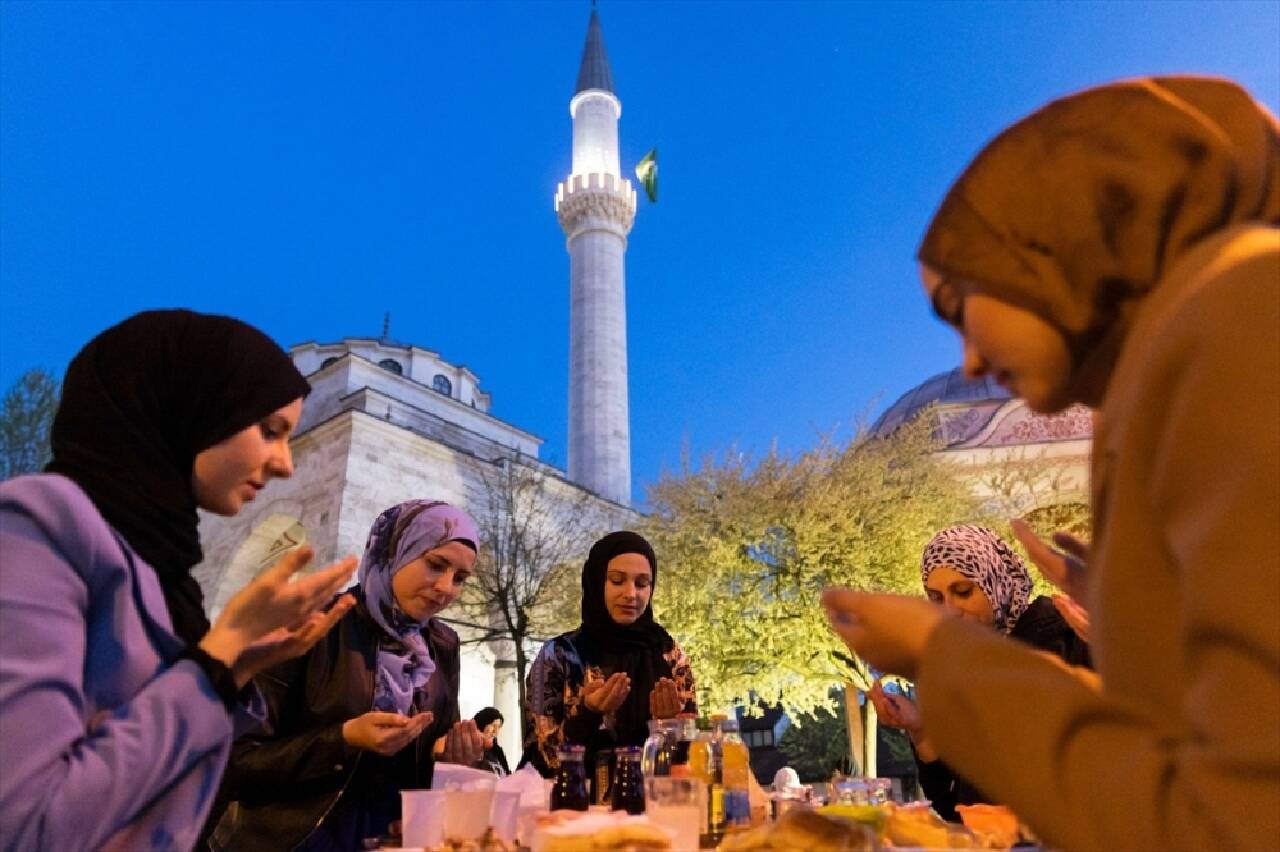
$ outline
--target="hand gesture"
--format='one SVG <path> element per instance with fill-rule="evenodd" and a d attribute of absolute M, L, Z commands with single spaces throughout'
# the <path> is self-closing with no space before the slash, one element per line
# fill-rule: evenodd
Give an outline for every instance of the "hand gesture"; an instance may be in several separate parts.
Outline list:
<path fill-rule="evenodd" d="M 430 712 L 424 712 L 411 717 L 391 712 L 371 711 L 343 723 L 342 735 L 345 742 L 354 747 L 374 752 L 383 756 L 391 756 L 397 753 L 421 734 L 432 721 L 434 715 Z"/>
<path fill-rule="evenodd" d="M 656 682 L 649 696 L 650 718 L 655 719 L 672 719 L 684 708 L 681 700 L 674 679 L 663 677 Z"/>
<path fill-rule="evenodd" d="M 875 708 L 880 721 L 887 726 L 901 728 L 914 736 L 923 734 L 923 723 L 918 705 L 913 700 L 903 695 L 884 692 L 881 681 L 877 680 L 866 694 Z"/>
<path fill-rule="evenodd" d="M 237 685 L 242 687 L 257 673 L 283 661 L 305 653 L 337 623 L 355 604 L 355 598 L 348 594 L 339 598 L 327 612 L 317 612 L 310 615 L 302 625 L 296 629 L 278 628 L 247 646 L 237 657 L 232 669 Z"/>
<path fill-rule="evenodd" d="M 1054 595 L 1051 599 L 1059 613 L 1080 639 L 1086 643 L 1090 642 L 1090 620 L 1088 612 L 1072 598 L 1066 595 Z"/>
<path fill-rule="evenodd" d="M 472 720 L 465 720 L 454 724 L 445 736 L 439 738 L 435 744 L 435 751 L 438 761 L 467 765 L 471 765 L 482 757 L 485 749 L 485 737 Z"/>
<path fill-rule="evenodd" d="M 822 601 L 832 628 L 854 652 L 876 669 L 912 678 L 931 633 L 947 614 L 942 608 L 921 598 L 895 595 L 857 593 L 844 588 L 829 588 L 823 592 Z"/>
<path fill-rule="evenodd" d="M 625 700 L 630 691 L 630 677 L 624 672 L 617 672 L 605 679 L 587 680 L 582 687 L 582 702 L 589 709 L 597 713 L 606 714 L 617 710 Z"/>
<path fill-rule="evenodd" d="M 1049 546 L 1021 519 L 1010 519 L 1010 525 L 1015 535 L 1025 548 L 1032 561 L 1049 582 L 1075 600 L 1084 600 L 1089 554 L 1089 545 L 1067 532 L 1058 532 L 1051 537 L 1060 550 Z"/>
<path fill-rule="evenodd" d="M 339 618 L 322 618 L 319 623 L 312 622 L 311 617 L 320 612 L 356 572 L 356 557 L 352 556 L 293 582 L 288 581 L 309 562 L 314 552 L 309 548 L 299 548 L 289 552 L 236 593 L 200 643 L 201 648 L 234 669 L 241 653 L 260 639 L 271 636 L 266 644 L 277 649 L 306 650 L 308 637 L 313 642 Z M 241 670 L 255 670 L 255 658 L 250 658 Z M 294 636 L 288 637 L 276 632 L 282 629 Z M 256 661 L 266 658 L 256 655 Z"/>

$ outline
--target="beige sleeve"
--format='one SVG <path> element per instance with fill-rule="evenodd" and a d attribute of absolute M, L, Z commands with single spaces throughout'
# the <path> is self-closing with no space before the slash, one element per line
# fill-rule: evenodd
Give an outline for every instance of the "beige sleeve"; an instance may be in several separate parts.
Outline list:
<path fill-rule="evenodd" d="M 1185 665 L 1187 687 L 1173 718 L 1154 718 L 1103 690 L 1095 691 L 1054 662 L 974 625 L 952 620 L 939 627 L 928 643 L 918 679 L 925 723 L 944 758 L 970 781 L 1019 813 L 1051 846 L 1071 850 L 1215 849 L 1280 850 L 1280 268 L 1273 253 L 1262 264 L 1233 269 L 1161 331 L 1167 336 L 1149 373 L 1168 382 L 1166 424 L 1153 445 L 1155 478 L 1149 485 L 1161 563 L 1150 566 L 1108 565 L 1108 571 L 1140 570 L 1153 581 L 1179 584 L 1182 607 L 1167 614 L 1177 620 L 1180 648 L 1149 648 L 1150 655 L 1168 655 Z"/>

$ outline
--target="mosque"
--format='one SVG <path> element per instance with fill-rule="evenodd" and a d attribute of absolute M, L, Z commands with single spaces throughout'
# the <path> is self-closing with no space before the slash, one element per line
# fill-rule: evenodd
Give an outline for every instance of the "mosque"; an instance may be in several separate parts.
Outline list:
<path fill-rule="evenodd" d="M 1054 415 L 1036 414 L 989 376 L 976 380 L 966 379 L 960 367 L 933 376 L 903 394 L 881 414 L 870 430 L 881 437 L 930 409 L 936 418 L 939 443 L 938 456 L 956 465 L 957 473 L 979 497 L 991 501 L 993 510 L 1025 516 L 1052 510 L 1056 506 L 1086 504 L 1093 421 L 1089 409 L 1078 404 Z"/>
<path fill-rule="evenodd" d="M 475 510 L 485 505 L 487 473 L 513 463 L 538 472 L 564 506 L 589 505 L 619 529 L 638 517 L 632 508 L 625 298 L 625 253 L 636 210 L 636 190 L 620 171 L 618 137 L 621 102 L 615 91 L 599 19 L 593 8 L 569 109 L 572 122 L 572 169 L 554 193 L 554 211 L 564 231 L 569 259 L 570 364 L 567 473 L 538 459 L 542 439 L 491 414 L 492 397 L 474 372 L 427 349 L 383 336 L 292 345 L 291 357 L 313 386 L 291 444 L 296 471 L 232 519 L 203 515 L 200 528 L 205 559 L 194 571 L 212 616 L 217 614 L 233 593 L 287 550 L 305 543 L 315 549 L 317 565 L 326 565 L 348 553 L 361 554 L 370 525 L 380 511 L 405 499 L 433 497 Z M 1012 449 L 1030 449 L 1064 462 L 1083 489 L 1091 427 L 1087 412 L 1076 409 L 1054 417 L 1037 416 L 991 381 L 967 382 L 956 370 L 932 377 L 897 400 L 879 419 L 874 430 L 883 434 L 935 404 L 945 439 L 942 454 L 960 465 L 981 492 L 980 472 Z M 498 707 L 510 723 L 520 718 L 516 666 L 509 646 L 483 641 L 463 645 L 460 703 L 464 718 L 489 705 Z M 500 740 L 509 757 L 520 754 L 519 724 L 505 725 Z"/>

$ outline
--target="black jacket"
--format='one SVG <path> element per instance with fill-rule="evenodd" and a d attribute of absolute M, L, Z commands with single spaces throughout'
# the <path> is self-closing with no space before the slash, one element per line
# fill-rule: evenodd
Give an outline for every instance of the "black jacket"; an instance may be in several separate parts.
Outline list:
<path fill-rule="evenodd" d="M 432 744 L 460 719 L 457 700 L 460 670 L 459 639 L 452 629 L 432 619 L 423 631 L 436 668 L 428 681 L 417 711 L 432 711 L 435 719 L 421 736 L 392 759 L 347 746 L 341 732 L 343 723 L 372 710 L 376 653 L 381 630 L 360 603 L 308 652 L 254 678 L 268 704 L 268 716 L 262 727 L 234 743 L 224 785 L 233 803 L 213 834 L 211 848 L 239 852 L 281 852 L 297 848 L 332 811 L 343 793 L 365 794 L 372 781 L 388 780 L 386 794 L 396 800 L 385 804 L 398 810 L 398 788 L 429 788 L 433 771 Z"/>
<path fill-rule="evenodd" d="M 1062 617 L 1048 597 L 1041 596 L 1033 600 L 1008 635 L 1037 649 L 1052 653 L 1071 665 L 1093 668 L 1088 644 L 1079 638 Z M 959 822 L 959 817 L 955 809 L 957 804 L 991 803 L 991 799 L 963 778 L 956 774 L 941 760 L 923 762 L 916 758 L 920 785 L 935 811 L 947 821 Z"/>

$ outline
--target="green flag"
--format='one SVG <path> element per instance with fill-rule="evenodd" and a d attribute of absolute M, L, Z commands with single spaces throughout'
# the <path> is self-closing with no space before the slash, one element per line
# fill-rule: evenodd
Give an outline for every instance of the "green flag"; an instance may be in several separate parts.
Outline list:
<path fill-rule="evenodd" d="M 635 171 L 637 178 L 643 186 L 650 202 L 655 204 L 657 200 L 658 173 L 657 150 L 656 146 L 646 154 L 635 167 Z"/>

